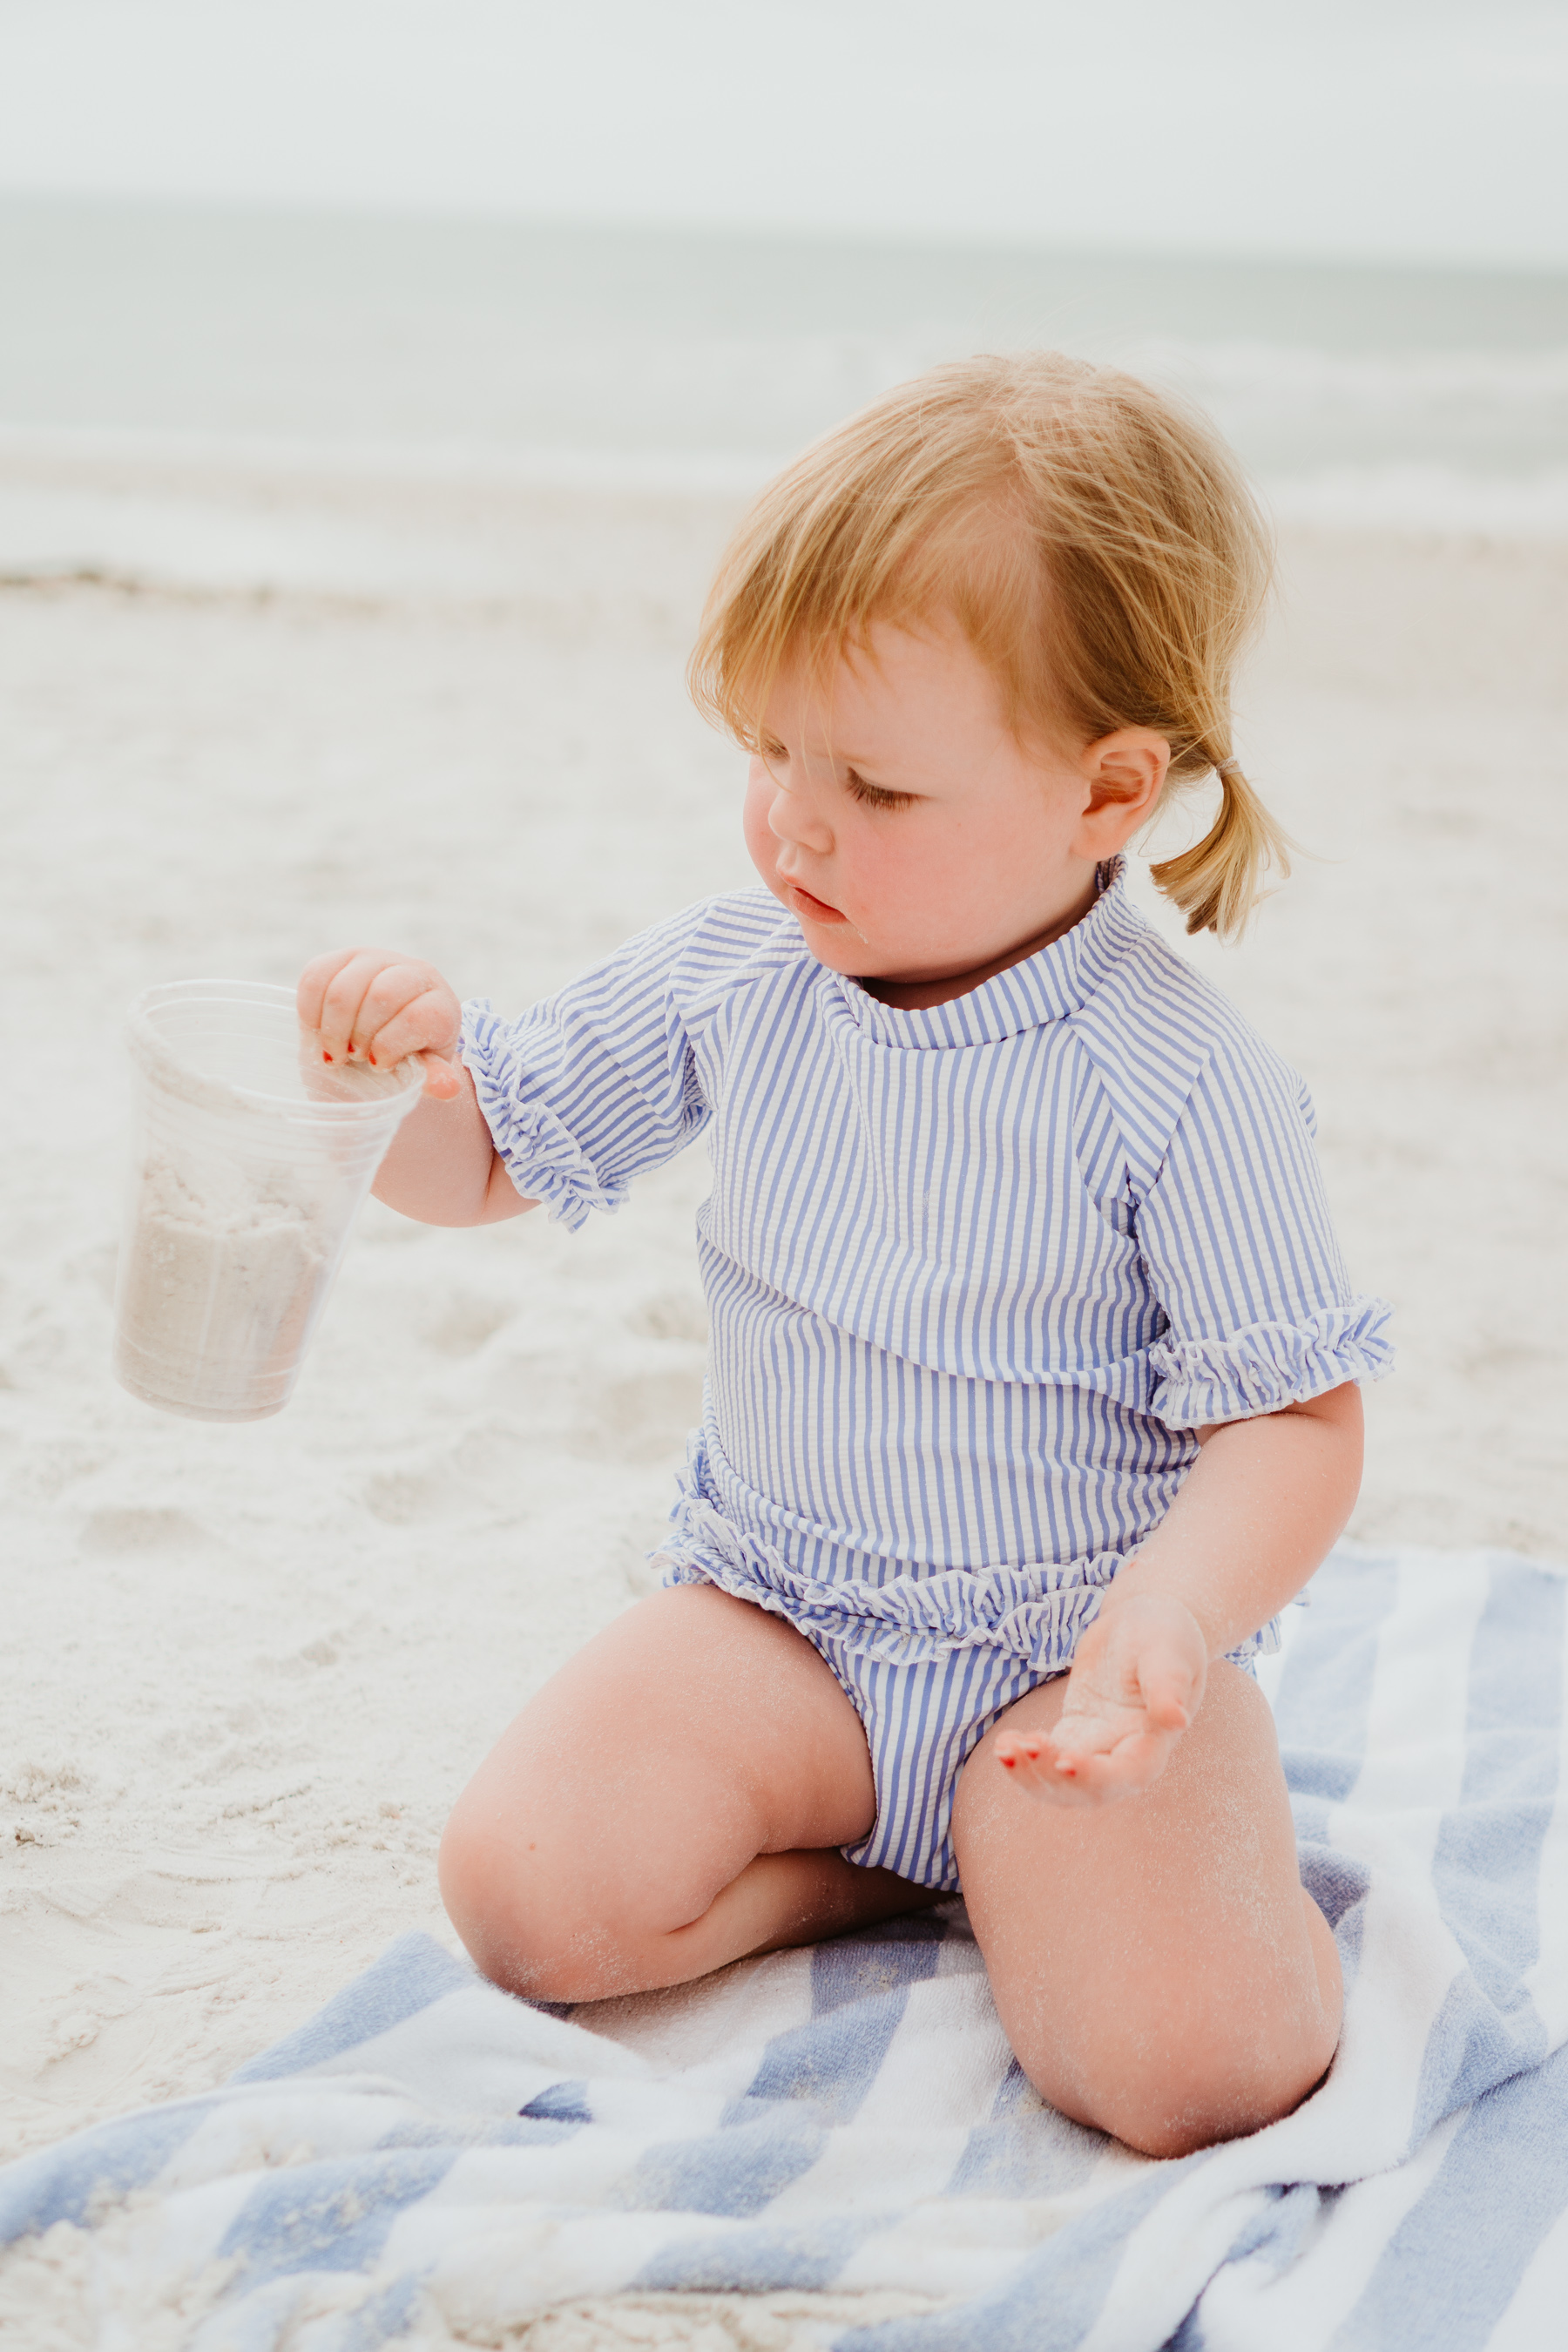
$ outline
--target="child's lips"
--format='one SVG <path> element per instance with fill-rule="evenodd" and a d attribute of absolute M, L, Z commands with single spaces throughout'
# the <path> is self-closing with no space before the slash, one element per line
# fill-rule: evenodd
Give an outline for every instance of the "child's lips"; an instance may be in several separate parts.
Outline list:
<path fill-rule="evenodd" d="M 786 882 L 794 911 L 814 921 L 829 924 L 846 924 L 848 919 L 839 910 L 793 883 Z"/>

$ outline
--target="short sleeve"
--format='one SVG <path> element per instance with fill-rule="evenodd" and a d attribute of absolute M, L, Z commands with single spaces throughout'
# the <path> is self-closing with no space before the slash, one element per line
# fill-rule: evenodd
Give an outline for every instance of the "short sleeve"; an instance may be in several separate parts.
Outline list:
<path fill-rule="evenodd" d="M 668 1162 L 701 1131 L 710 1115 L 694 1047 L 677 1003 L 679 966 L 705 909 L 700 906 L 636 938 L 600 965 L 509 1024 L 482 999 L 464 1004 L 462 1056 L 499 1154 L 520 1192 L 546 1203 L 553 1218 L 579 1228 L 591 1211 L 618 1208 L 635 1177 Z"/>
<path fill-rule="evenodd" d="M 1137 1211 L 1138 1243 L 1167 1327 L 1151 1347 L 1152 1411 L 1171 1428 L 1192 1428 L 1268 1413 L 1353 1381 L 1381 1378 L 1393 1365 L 1385 1301 L 1352 1292 L 1332 1229 L 1313 1144 L 1311 1103 L 1299 1079 L 1259 1042 L 1245 1034 L 1218 1041 L 1194 1080 L 1157 1176 Z"/>

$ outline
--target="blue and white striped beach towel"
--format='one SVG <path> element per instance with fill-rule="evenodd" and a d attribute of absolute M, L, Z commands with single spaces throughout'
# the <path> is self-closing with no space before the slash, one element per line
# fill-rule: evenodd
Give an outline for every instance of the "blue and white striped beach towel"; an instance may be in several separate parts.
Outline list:
<path fill-rule="evenodd" d="M 140 2343 L 130 2312 L 185 2311 L 176 2340 L 207 2352 L 359 2352 L 382 2343 L 496 2345 L 547 2309 L 620 2294 L 697 2336 L 702 2297 L 755 2296 L 773 2332 L 726 2331 L 723 2342 L 837 2346 L 844 2352 L 1541 2352 L 1568 2339 L 1568 1780 L 1563 1770 L 1568 1576 L 1510 1554 L 1376 1553 L 1343 1547 L 1324 1569 L 1285 1662 L 1276 1701 L 1307 1882 L 1336 1926 L 1349 1987 L 1344 2042 L 1326 2085 L 1296 2115 L 1249 2139 L 1175 2162 L 1146 2162 L 1044 2108 L 1009 2060 L 960 1904 L 815 1948 L 741 1964 L 689 1989 L 560 2015 L 505 1997 L 425 1937 L 405 1937 L 303 2029 L 216 2092 L 135 2115 L 0 2170 L 0 2242 L 50 2230 L 86 2252 L 82 2292 L 103 2315 L 101 2344 Z M 572 2343 L 627 2342 L 586 2322 Z"/>

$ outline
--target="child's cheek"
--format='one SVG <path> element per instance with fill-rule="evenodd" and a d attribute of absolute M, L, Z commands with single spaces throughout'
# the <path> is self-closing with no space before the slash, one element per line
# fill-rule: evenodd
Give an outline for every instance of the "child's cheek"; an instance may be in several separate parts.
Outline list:
<path fill-rule="evenodd" d="M 762 879 L 771 887 L 774 885 L 779 844 L 767 821 L 773 786 L 762 762 L 752 760 L 743 805 L 743 834 L 748 852 Z"/>
<path fill-rule="evenodd" d="M 929 902 L 941 893 L 941 867 L 922 854 L 922 845 L 910 835 L 899 835 L 886 818 L 879 826 L 858 825 L 838 842 L 838 876 L 846 895 L 869 909 L 874 908 L 885 919 L 921 919 L 929 911 Z"/>

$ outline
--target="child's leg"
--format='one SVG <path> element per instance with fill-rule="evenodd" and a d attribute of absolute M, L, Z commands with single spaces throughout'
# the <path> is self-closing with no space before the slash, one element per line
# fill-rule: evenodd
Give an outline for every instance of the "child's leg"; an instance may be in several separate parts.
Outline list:
<path fill-rule="evenodd" d="M 867 1834 L 877 1811 L 871 1763 L 860 1718 L 822 1658 L 791 1625 L 710 1586 L 661 1591 L 616 1620 L 540 1692 L 499 1743 L 459 1800 L 443 1839 L 439 1876 L 447 1911 L 479 1967 L 501 1985 L 538 1998 L 581 2000 L 685 1981 L 750 1952 L 807 1942 L 937 1898 L 888 1872 L 858 1869 L 835 1850 Z"/>
<path fill-rule="evenodd" d="M 1164 1773 L 1147 1792 L 1097 1806 L 1061 1807 L 1016 1788 L 993 1754 L 999 1734 L 1052 1725 L 1061 1711 L 1066 1680 L 1044 1685 L 1013 1706 L 969 1759 L 955 1796 L 954 1843 L 970 1918 L 984 1955 L 1002 2021 L 1026 2074 L 1053 2105 L 1152 2155 L 1173 2156 L 1257 2128 L 1289 2112 L 1324 2074 L 1338 2042 L 1342 1999 L 1338 1958 L 1327 1922 L 1300 1885 L 1292 1824 L 1270 1712 L 1253 1678 L 1223 1661 L 1211 1667 L 1204 1703 Z"/>

